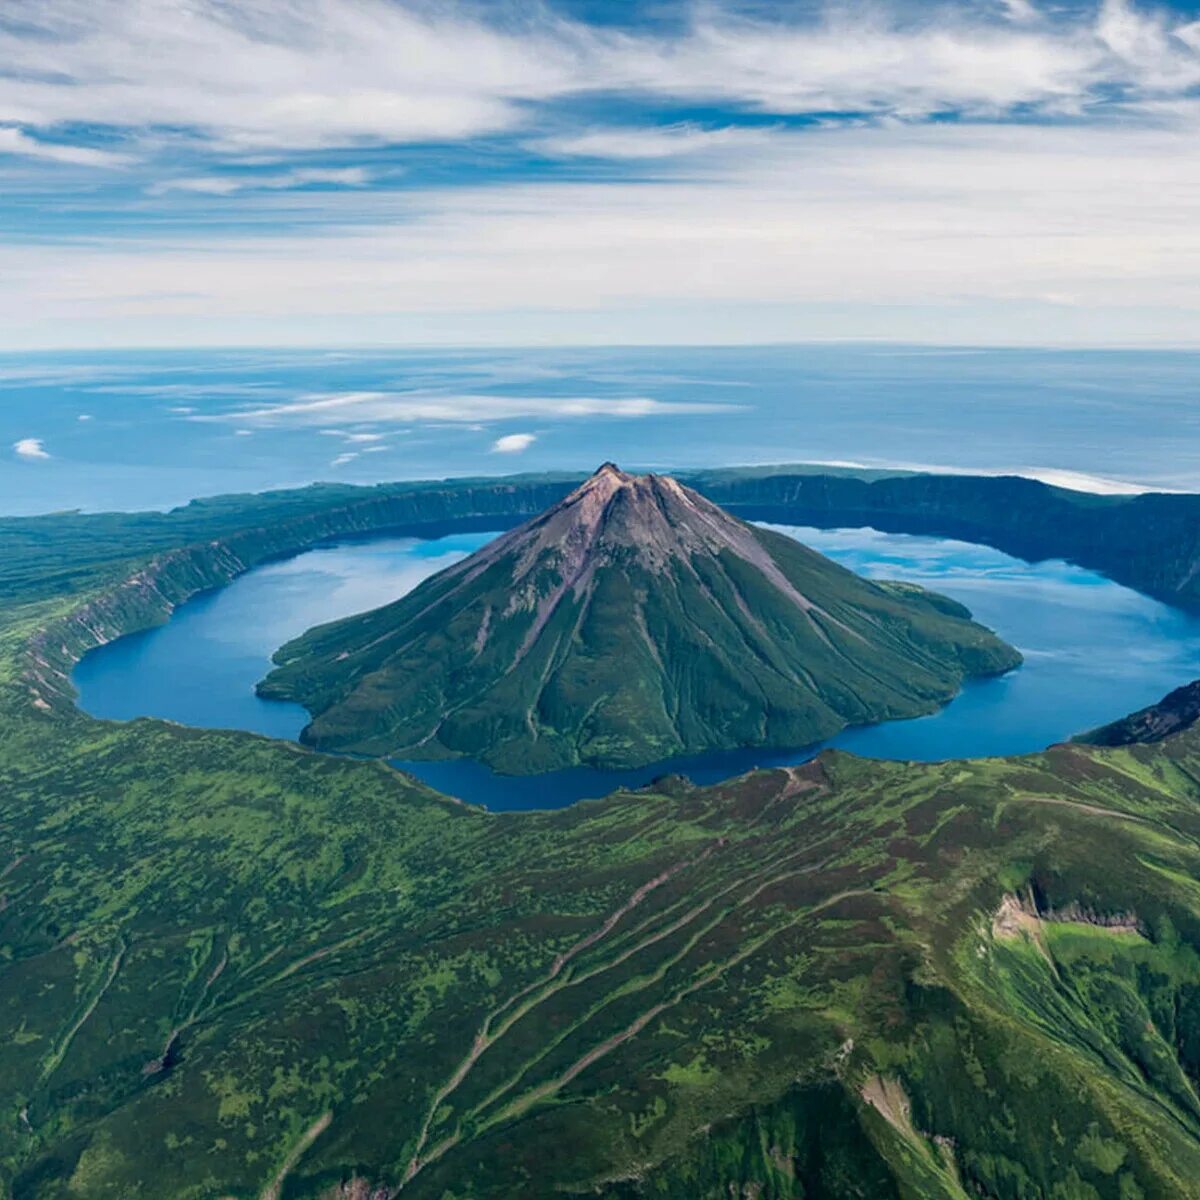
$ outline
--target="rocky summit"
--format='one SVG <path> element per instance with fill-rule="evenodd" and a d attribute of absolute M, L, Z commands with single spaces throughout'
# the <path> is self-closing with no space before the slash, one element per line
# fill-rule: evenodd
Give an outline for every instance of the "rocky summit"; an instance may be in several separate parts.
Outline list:
<path fill-rule="evenodd" d="M 561 501 L 385 607 L 311 630 L 282 648 L 261 693 L 302 702 L 313 715 L 303 740 L 321 748 L 409 758 L 472 756 L 503 772 L 524 774 L 574 765 L 633 766 L 717 748 L 799 746 L 828 737 L 846 726 L 929 713 L 953 697 L 966 677 L 1004 672 L 1021 657 L 954 602 L 911 585 L 866 581 L 783 534 L 747 524 L 668 476 L 630 475 L 608 462 Z"/>

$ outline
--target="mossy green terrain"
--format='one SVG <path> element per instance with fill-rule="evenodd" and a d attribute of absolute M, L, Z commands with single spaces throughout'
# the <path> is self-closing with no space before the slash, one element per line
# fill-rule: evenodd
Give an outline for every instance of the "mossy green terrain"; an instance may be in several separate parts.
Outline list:
<path fill-rule="evenodd" d="M 677 780 L 548 814 L 493 815 L 444 799 L 383 764 L 338 758 L 244 734 L 195 731 L 156 721 L 96 723 L 70 706 L 62 672 L 86 644 L 161 617 L 214 563 L 199 551 L 155 545 L 141 558 L 73 560 L 70 595 L 23 559 L 21 591 L 0 608 L 0 1188 L 18 1200 L 237 1200 L 603 1196 L 618 1198 L 1125 1200 L 1200 1196 L 1200 733 L 1194 727 L 1151 745 L 1058 747 L 1025 759 L 917 764 L 870 762 L 842 754 L 700 790 Z"/>
<path fill-rule="evenodd" d="M 870 583 L 782 535 L 743 523 L 669 478 L 630 476 L 608 464 L 558 504 L 385 607 L 317 628 L 281 648 L 261 693 L 301 702 L 315 715 L 301 739 L 319 748 L 409 758 L 469 756 L 516 775 L 576 765 L 634 766 L 721 747 L 806 745 L 852 725 L 928 713 L 953 697 L 966 676 L 1001 673 L 1021 658 L 957 604 L 916 587 Z"/>
<path fill-rule="evenodd" d="M 436 797 L 383 765 L 330 758 L 243 735 L 191 731 L 149 721 L 115 727 L 36 716 L 8 723 L 5 738 L 0 1000 L 0 1147 L 7 1185 L 16 1197 L 324 1196 L 353 1179 L 416 1197 L 550 1195 L 579 1190 L 615 1196 L 724 1196 L 731 1185 L 775 1196 L 1173 1197 L 1200 1194 L 1200 865 L 1199 748 L 1186 736 L 1148 750 L 1060 748 L 1030 759 L 933 765 L 871 763 L 832 753 L 807 768 L 760 773 L 708 790 L 676 783 L 546 815 L 494 816 Z"/>

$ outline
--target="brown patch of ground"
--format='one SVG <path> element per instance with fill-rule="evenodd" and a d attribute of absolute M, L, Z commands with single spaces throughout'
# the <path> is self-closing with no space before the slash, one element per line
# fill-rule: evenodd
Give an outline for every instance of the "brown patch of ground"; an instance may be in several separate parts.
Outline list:
<path fill-rule="evenodd" d="M 921 1141 L 911 1122 L 911 1104 L 899 1080 L 885 1078 L 879 1075 L 873 1075 L 865 1082 L 860 1091 L 863 1100 L 878 1111 L 902 1136 L 911 1141 Z"/>

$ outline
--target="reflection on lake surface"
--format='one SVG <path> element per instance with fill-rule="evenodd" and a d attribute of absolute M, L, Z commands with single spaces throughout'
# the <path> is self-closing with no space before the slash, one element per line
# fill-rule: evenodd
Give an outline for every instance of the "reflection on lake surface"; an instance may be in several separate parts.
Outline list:
<path fill-rule="evenodd" d="M 927 760 L 1031 752 L 1154 702 L 1175 686 L 1200 676 L 1200 621 L 1087 571 L 1055 561 L 1029 565 L 989 548 L 945 539 L 881 533 L 867 529 L 826 531 L 776 526 L 864 576 L 912 580 L 968 604 L 975 617 L 1023 651 L 1026 664 L 1004 678 L 972 682 L 949 706 L 932 716 L 844 731 L 827 743 L 865 756 Z M 167 625 L 121 639 L 88 654 L 74 671 L 83 709 L 96 716 L 115 719 L 154 716 L 202 727 L 242 729 L 294 740 L 308 719 L 299 705 L 259 699 L 253 691 L 277 646 L 319 623 L 386 603 L 485 543 L 493 534 L 471 533 L 434 539 L 390 538 L 333 545 L 255 569 L 222 590 L 199 596 L 180 608 Z M 679 758 L 627 772 L 576 768 L 525 779 L 501 776 L 467 760 L 399 764 L 438 789 L 496 810 L 557 807 L 623 787 L 637 787 L 670 770 L 707 784 L 749 769 L 805 761 L 820 746 L 780 751 L 742 750 Z"/>

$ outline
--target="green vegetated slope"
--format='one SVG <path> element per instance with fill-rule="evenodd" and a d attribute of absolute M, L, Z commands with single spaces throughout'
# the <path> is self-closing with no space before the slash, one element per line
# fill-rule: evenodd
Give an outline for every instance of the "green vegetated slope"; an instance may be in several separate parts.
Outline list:
<path fill-rule="evenodd" d="M 1021 657 L 955 603 L 912 586 L 872 584 L 784 536 L 748 526 L 669 478 L 627 475 L 609 464 L 558 504 L 383 608 L 320 627 L 283 647 L 261 693 L 302 702 L 315 716 L 302 740 L 322 748 L 409 757 L 471 756 L 509 773 L 531 773 L 576 764 L 631 766 L 714 748 L 803 745 L 855 724 L 928 713 L 954 696 L 965 676 L 997 673 L 1015 666 Z"/>
<path fill-rule="evenodd" d="M 121 727 L 35 714 L 6 720 L 0 778 L 5 859 L 0 887 L 0 1176 L 20 1200 L 291 1196 L 535 1197 L 580 1192 L 618 1197 L 1174 1197 L 1200 1195 L 1200 806 L 1200 743 L 1191 732 L 1153 747 L 1113 750 L 1069 746 L 1023 760 L 929 765 L 867 762 L 842 755 L 701 790 L 676 782 L 551 814 L 494 816 L 438 798 L 381 764 L 337 759 L 244 735 L 192 731 L 146 720 Z"/>
<path fill-rule="evenodd" d="M 95 723 L 70 707 L 65 668 L 89 644 L 164 617 L 175 602 L 260 554 L 355 523 L 396 518 L 350 506 L 255 527 L 231 510 L 222 528 L 181 556 L 159 541 L 137 554 L 134 535 L 71 556 L 48 518 L 3 565 L 13 583 L 0 606 L 0 1193 L 24 1200 L 261 1200 L 548 1196 L 680 1197 L 1128 1200 L 1200 1196 L 1200 729 L 1187 729 L 1152 745 L 1063 747 L 1024 759 L 935 764 L 875 763 L 833 753 L 802 769 L 759 773 L 717 788 L 693 789 L 677 781 L 544 815 L 492 816 L 441 798 L 381 764 L 334 758 L 248 735 L 193 731 L 161 722 Z"/>

